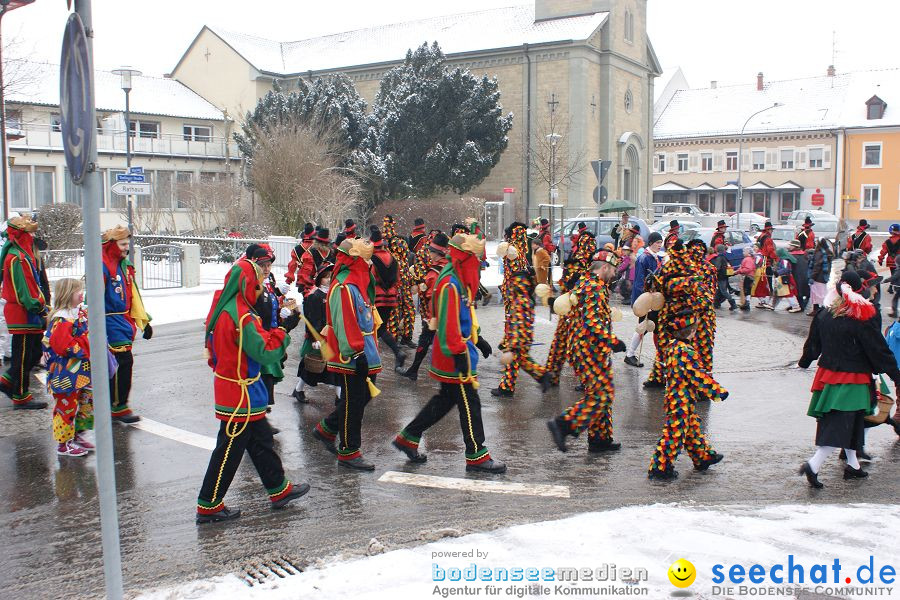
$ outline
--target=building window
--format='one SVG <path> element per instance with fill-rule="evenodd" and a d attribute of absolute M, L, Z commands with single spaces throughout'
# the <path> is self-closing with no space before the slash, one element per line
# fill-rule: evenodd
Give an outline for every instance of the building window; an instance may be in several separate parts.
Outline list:
<path fill-rule="evenodd" d="M 766 193 L 762 192 L 753 192 L 751 198 L 751 212 L 762 214 L 768 217 L 769 213 L 766 198 Z"/>
<path fill-rule="evenodd" d="M 30 210 L 29 195 L 29 181 L 30 169 L 27 167 L 13 167 L 10 172 L 10 191 L 11 209 L 15 211 L 26 211 Z"/>
<path fill-rule="evenodd" d="M 624 102 L 624 107 L 627 113 L 631 113 L 633 105 L 633 95 L 630 89 L 625 91 Z"/>
<path fill-rule="evenodd" d="M 143 138 L 160 138 L 160 122 L 141 121 L 131 120 L 129 123 L 130 136 L 133 137 L 137 136 Z"/>
<path fill-rule="evenodd" d="M 761 150 L 753 150 L 752 153 L 752 171 L 765 171 L 765 151 Z"/>
<path fill-rule="evenodd" d="M 666 157 L 665 153 L 661 153 L 657 155 L 657 173 L 665 173 L 666 169 Z"/>
<path fill-rule="evenodd" d="M 823 162 L 824 148 L 809 148 L 809 169 L 819 169 L 823 168 Z"/>
<path fill-rule="evenodd" d="M 713 157 L 712 153 L 701 153 L 701 171 L 706 172 L 711 172 L 713 169 Z"/>
<path fill-rule="evenodd" d="M 61 118 L 60 114 L 56 113 L 52 113 L 50 118 L 51 128 L 51 132 L 61 132 Z"/>
<path fill-rule="evenodd" d="M 794 149 L 782 149 L 780 152 L 780 162 L 782 170 L 788 170 L 794 168 Z"/>
<path fill-rule="evenodd" d="M 880 185 L 862 185 L 862 210 L 880 210 Z"/>
<path fill-rule="evenodd" d="M 190 141 L 207 142 L 211 141 L 212 133 L 212 128 L 207 126 L 187 125 L 183 125 L 183 137 L 185 141 Z"/>
<path fill-rule="evenodd" d="M 781 192 L 781 211 L 780 218 L 787 219 L 794 210 L 799 210 L 799 193 L 793 191 L 791 192 Z"/>
<path fill-rule="evenodd" d="M 36 169 L 34 174 L 35 208 L 45 205 L 53 204 L 54 200 L 54 169 Z"/>
<path fill-rule="evenodd" d="M 191 200 L 193 176 L 193 172 L 179 171 L 176 176 L 175 196 L 176 200 L 176 208 L 181 209 L 187 209 L 191 207 Z"/>
<path fill-rule="evenodd" d="M 688 169 L 688 154 L 677 154 L 677 168 L 678 172 L 686 172 Z"/>
<path fill-rule="evenodd" d="M 174 171 L 157 171 L 157 177 L 156 184 L 153 188 L 154 200 L 154 206 L 161 209 L 172 209 Z"/>
<path fill-rule="evenodd" d="M 877 120 L 882 118 L 887 104 L 876 95 L 871 98 L 866 102 L 867 108 L 867 120 Z"/>
<path fill-rule="evenodd" d="M 724 212 L 729 213 L 737 213 L 737 194 L 733 192 L 727 192 L 724 196 Z"/>
<path fill-rule="evenodd" d="M 629 11 L 625 11 L 624 28 L 624 37 L 625 41 L 629 43 L 633 41 L 633 36 L 634 32 L 633 25 L 633 14 Z"/>
<path fill-rule="evenodd" d="M 735 151 L 726 152 L 726 171 L 738 171 L 738 153 Z"/>
<path fill-rule="evenodd" d="M 126 207 L 126 196 L 117 194 L 110 191 L 110 200 L 109 207 L 112 209 L 120 209 Z M 117 181 L 116 176 L 120 174 L 125 174 L 125 170 L 110 169 L 108 172 L 108 180 L 110 189 Z"/>
<path fill-rule="evenodd" d="M 864 144 L 863 149 L 864 160 L 863 167 L 876 168 L 882 167 L 881 154 L 882 145 L 880 141 L 876 143 L 868 143 Z"/>
<path fill-rule="evenodd" d="M 6 110 L 6 125 L 7 129 L 14 130 L 20 130 L 22 123 L 22 115 L 21 111 L 17 110 Z"/>
<path fill-rule="evenodd" d="M 700 209 L 705 212 L 714 212 L 714 196 L 712 193 L 704 192 L 698 194 L 697 204 Z"/>

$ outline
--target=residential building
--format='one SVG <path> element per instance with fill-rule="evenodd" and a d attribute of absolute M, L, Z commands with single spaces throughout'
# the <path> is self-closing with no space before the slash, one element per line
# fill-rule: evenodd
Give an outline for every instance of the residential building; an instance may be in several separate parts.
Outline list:
<path fill-rule="evenodd" d="M 216 198 L 203 198 L 204 194 L 222 194 L 223 187 L 234 191 L 238 198 L 240 164 L 235 146 L 230 140 L 233 124 L 220 110 L 179 82 L 166 78 L 139 76 L 133 78 L 130 97 L 132 165 L 142 167 L 152 190 L 151 196 L 134 196 L 134 218 L 137 231 L 170 232 L 214 229 L 216 220 L 210 218 L 208 208 L 215 205 Z M 24 67 L 29 73 L 26 84 L 7 91 L 6 107 L 9 154 L 9 187 L 10 211 L 31 212 L 46 204 L 64 202 L 80 203 L 80 197 L 68 174 L 63 153 L 59 101 L 59 66 L 42 63 L 31 63 Z M 117 176 L 126 172 L 125 95 L 120 85 L 120 77 L 110 72 L 96 71 L 95 76 L 98 166 L 102 175 L 101 226 L 106 228 L 126 221 L 126 198 L 110 192 Z"/>
<path fill-rule="evenodd" d="M 474 74 L 498 78 L 504 112 L 515 114 L 509 146 L 488 178 L 469 194 L 492 200 L 503 200 L 506 187 L 515 189 L 513 213 L 519 218 L 536 215 L 539 203 L 547 203 L 551 195 L 548 181 L 540 179 L 529 158 L 549 135 L 558 134 L 569 151 L 564 154 L 577 172 L 567 186 L 559 186 L 556 202 L 575 209 L 595 210 L 593 196 L 597 181 L 588 161 L 605 159 L 613 162 L 605 184 L 609 198 L 623 198 L 649 207 L 651 139 L 654 79 L 661 71 L 646 33 L 646 0 L 535 0 L 528 4 L 375 27 L 292 42 L 279 42 L 205 26 L 193 40 L 171 74 L 234 119 L 247 113 L 277 80 L 288 91 L 298 79 L 311 79 L 344 72 L 371 106 L 385 72 L 401 63 L 408 50 L 427 42 L 439 42 L 449 66 L 465 68 Z"/>

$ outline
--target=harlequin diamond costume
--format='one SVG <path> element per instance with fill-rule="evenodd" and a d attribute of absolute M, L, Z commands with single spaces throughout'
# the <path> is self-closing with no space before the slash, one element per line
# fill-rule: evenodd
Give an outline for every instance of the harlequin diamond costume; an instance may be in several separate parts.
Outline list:
<path fill-rule="evenodd" d="M 534 271 L 529 265 L 523 252 L 526 241 L 524 226 L 519 225 L 510 230 L 507 243 L 498 247 L 498 253 L 502 257 L 505 275 L 501 290 L 504 301 L 505 312 L 504 335 L 499 347 L 504 353 L 502 361 L 504 365 L 499 387 L 491 390 L 491 395 L 499 397 L 513 397 L 520 368 L 540 382 L 545 372 L 544 366 L 536 363 L 531 359 L 530 351 L 534 336 L 535 303 L 534 294 L 536 285 Z"/>
<path fill-rule="evenodd" d="M 843 479 L 864 478 L 869 474 L 859 466 L 858 455 L 863 449 L 865 416 L 876 412 L 878 394 L 873 378 L 873 374 L 886 373 L 896 385 L 900 385 L 900 372 L 894 355 L 874 323 L 876 307 L 862 296 L 864 285 L 858 273 L 849 270 L 842 275 L 836 289 L 831 290 L 813 320 L 798 366 L 807 369 L 813 360 L 818 360 L 817 369 L 811 388 L 812 394 L 807 413 L 818 421 L 815 440 L 816 453 L 799 469 L 813 488 L 824 488 L 817 476 L 825 460 L 838 448 L 843 448 L 847 461 Z"/>
<path fill-rule="evenodd" d="M 295 312 L 283 321 L 281 326 L 267 331 L 263 328 L 260 318 L 252 309 L 261 293 L 261 271 L 253 261 L 243 258 L 236 262 L 226 277 L 223 289 L 215 294 L 206 325 L 206 347 L 214 376 L 215 416 L 221 422 L 217 438 L 198 498 L 196 522 L 203 523 L 232 519 L 240 516 L 240 510 L 227 508 L 223 501 L 245 452 L 249 455 L 269 496 L 273 510 L 282 508 L 290 501 L 305 494 L 310 488 L 306 483 L 295 485 L 285 476 L 281 461 L 274 448 L 272 430 L 266 418 L 269 394 L 260 378 L 261 366 L 280 361 L 291 340 L 287 332 L 298 324 L 299 317 Z"/>
<path fill-rule="evenodd" d="M 589 430 L 588 447 L 591 452 L 613 451 L 620 449 L 620 444 L 613 442 L 612 407 L 614 394 L 611 356 L 613 352 L 625 351 L 626 346 L 611 333 L 611 321 L 608 282 L 615 276 L 618 258 L 613 252 L 600 251 L 596 256 L 596 261 L 590 271 L 583 275 L 571 294 L 576 297 L 573 321 L 571 351 L 573 367 L 584 389 L 584 397 L 547 424 L 554 441 L 560 451 L 567 452 L 565 437 L 570 436 L 575 437 L 585 430 Z"/>
<path fill-rule="evenodd" d="M 583 274 L 587 272 L 590 267 L 596 248 L 595 236 L 586 230 L 580 233 L 571 257 L 565 263 L 562 277 L 558 282 L 561 293 L 566 293 L 572 290 Z M 548 385 L 558 385 L 560 373 L 564 364 L 569 358 L 568 347 L 573 325 L 572 320 L 574 314 L 570 313 L 560 317 L 551 343 L 545 368 L 546 372 L 544 376 L 546 380 L 543 388 L 548 389 Z"/>
<path fill-rule="evenodd" d="M 150 317 L 145 310 L 135 276 L 135 268 L 127 258 L 129 230 L 120 225 L 103 233 L 102 251 L 107 340 L 110 350 L 114 355 L 118 364 L 118 369 L 110 381 L 110 394 L 113 419 L 127 423 L 137 422 L 139 418 L 128 405 L 132 381 L 133 360 L 132 347 L 138 330 L 142 330 L 144 339 L 150 340 L 153 332 L 150 323 Z"/>
<path fill-rule="evenodd" d="M 427 269 L 418 289 L 419 305 L 422 317 L 422 330 L 420 334 L 413 362 L 408 369 L 400 374 L 414 381 L 418 379 L 418 371 L 432 345 L 435 333 L 428 325 L 432 318 L 431 305 L 435 286 L 442 270 L 447 263 L 447 257 L 449 238 L 441 232 L 431 233 L 429 244 L 426 248 L 426 258 L 421 259 L 417 264 L 427 264 Z"/>
<path fill-rule="evenodd" d="M 293 248 L 291 252 L 287 271 L 285 276 L 285 280 L 288 284 L 292 284 L 296 279 L 298 289 L 301 289 L 301 283 L 298 277 L 302 263 L 309 249 L 314 244 L 315 229 L 312 223 L 307 222 L 303 230 L 300 235 L 301 242 Z"/>
<path fill-rule="evenodd" d="M 697 401 L 708 399 L 718 401 L 726 399 L 729 393 L 702 367 L 700 358 L 691 338 L 696 330 L 697 316 L 682 298 L 667 301 L 673 313 L 665 325 L 670 328 L 674 339 L 665 348 L 665 367 L 667 372 L 665 404 L 666 420 L 649 468 L 648 477 L 652 479 L 675 479 L 677 475 L 674 465 L 683 446 L 690 457 L 696 470 L 704 471 L 724 458 L 724 454 L 716 453 L 709 444 L 703 431 L 701 420 L 695 409 Z M 689 286 L 685 291 L 691 293 Z M 702 293 L 695 289 L 693 293 Z"/>
<path fill-rule="evenodd" d="M 691 259 L 696 267 L 696 272 L 703 277 L 698 286 L 699 293 L 693 300 L 692 305 L 696 311 L 698 328 L 695 338 L 695 345 L 699 355 L 701 367 L 708 372 L 713 371 L 713 352 L 715 341 L 715 337 L 717 316 L 714 304 L 718 284 L 716 267 L 706 259 L 706 244 L 700 240 L 693 240 L 687 244 Z"/>
<path fill-rule="evenodd" d="M 410 257 L 410 250 L 406 240 L 396 234 L 394 219 L 391 215 L 386 215 L 383 219 L 382 233 L 387 249 L 398 265 L 398 292 L 397 306 L 387 321 L 387 329 L 397 341 L 409 347 L 416 347 L 412 340 L 415 318 L 415 307 L 412 296 L 413 276 L 409 269 Z"/>
<path fill-rule="evenodd" d="M 440 273 L 432 301 L 436 336 L 432 354 L 431 376 L 440 382 L 440 392 L 431 398 L 418 414 L 395 438 L 393 445 L 405 453 L 411 462 L 424 462 L 427 458 L 417 450 L 424 432 L 439 421 L 455 406 L 458 410 L 465 447 L 466 470 L 493 473 L 505 473 L 506 465 L 493 459 L 485 446 L 480 400 L 476 391 L 478 384 L 477 375 L 478 349 L 486 356 L 492 351 L 488 343 L 481 337 L 474 306 L 474 299 L 478 284 L 480 267 L 479 258 L 484 250 L 484 242 L 471 235 L 457 234 L 450 240 L 450 260 Z"/>
<path fill-rule="evenodd" d="M 361 427 L 365 408 L 373 396 L 375 376 L 383 369 L 376 342 L 377 328 L 383 325 L 375 304 L 375 283 L 367 264 L 372 258 L 374 249 L 371 242 L 357 238 L 343 241 L 337 250 L 334 274 L 327 302 L 327 344 L 331 354 L 326 367 L 334 376 L 341 388 L 341 395 L 334 411 L 316 425 L 313 435 L 323 443 L 328 450 L 336 454 L 340 465 L 366 471 L 374 470 L 375 466 L 364 459 L 361 450 Z"/>
<path fill-rule="evenodd" d="M 377 227 L 371 226 L 369 238 L 374 249 L 371 259 L 371 270 L 375 287 L 375 304 L 382 319 L 387 323 L 391 321 L 398 310 L 399 297 L 398 292 L 400 277 L 400 265 L 390 252 L 385 248 L 383 236 Z M 387 326 L 380 328 L 377 332 L 377 337 L 393 351 L 395 358 L 395 368 L 399 370 L 404 366 L 407 356 Z"/>
<path fill-rule="evenodd" d="M 33 235 L 39 225 L 27 216 L 18 216 L 10 219 L 7 223 L 6 235 L 8 239 L 0 251 L 0 267 L 2 271 L 2 297 L 5 301 L 4 314 L 8 329 L 12 336 L 12 355 L 10 368 L 0 379 L 0 391 L 10 397 L 16 409 L 41 409 L 47 407 L 47 402 L 35 401 L 29 390 L 31 371 L 39 362 L 42 356 L 41 343 L 48 309 L 47 300 L 40 286 L 40 273 Z"/>

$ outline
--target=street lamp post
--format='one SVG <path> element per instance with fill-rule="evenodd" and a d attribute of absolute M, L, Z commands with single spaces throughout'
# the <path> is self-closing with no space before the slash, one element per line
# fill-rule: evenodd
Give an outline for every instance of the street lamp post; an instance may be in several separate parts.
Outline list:
<path fill-rule="evenodd" d="M 555 169 L 557 143 L 562 136 L 556 133 L 552 133 L 546 136 L 546 137 L 550 145 L 551 152 L 549 170 L 549 192 L 548 197 L 552 205 L 558 198 L 558 191 L 555 180 L 556 176 Z"/>
<path fill-rule="evenodd" d="M 130 92 L 132 88 L 132 77 L 140 76 L 143 73 L 129 67 L 124 67 L 112 71 L 112 73 L 120 76 L 121 80 L 121 87 L 125 93 L 125 123 L 126 145 L 126 165 L 129 172 L 131 164 L 131 148 L 130 101 Z M 129 240 L 129 258 L 134 261 L 134 238 L 133 215 L 133 202 L 131 194 L 126 196 L 127 208 L 128 228 L 130 233 Z"/>
<path fill-rule="evenodd" d="M 2 199 L 3 203 L 2 214 L 4 222 L 9 218 L 9 190 L 8 177 L 9 173 L 6 126 L 4 87 L 2 72 L 2 33 L 0 33 L 0 132 L 2 132 L 2 139 L 0 139 L 0 160 L 2 160 L 2 178 L 3 182 Z M 2 24 L 2 17 L 8 12 L 29 4 L 33 3 L 35 0 L 0 0 L 0 24 Z"/>
<path fill-rule="evenodd" d="M 750 115 L 746 120 L 741 130 L 739 140 L 738 163 L 738 175 L 737 179 L 738 191 L 738 200 L 737 213 L 735 225 L 735 229 L 740 229 L 740 216 L 742 208 L 742 163 L 744 135 L 745 130 L 750 121 L 756 116 L 766 111 L 783 105 L 776 101 L 773 105 L 764 108 Z"/>

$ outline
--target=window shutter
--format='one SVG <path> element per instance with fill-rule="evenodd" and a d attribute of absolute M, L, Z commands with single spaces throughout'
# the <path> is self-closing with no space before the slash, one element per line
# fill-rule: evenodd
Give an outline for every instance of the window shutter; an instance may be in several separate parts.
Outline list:
<path fill-rule="evenodd" d="M 689 172 L 697 172 L 698 170 L 699 157 L 697 152 L 689 152 L 688 164 L 688 168 Z"/>
<path fill-rule="evenodd" d="M 766 170 L 775 169 L 779 168 L 778 155 L 778 151 L 766 151 Z"/>
<path fill-rule="evenodd" d="M 825 147 L 823 151 L 823 168 L 827 169 L 831 167 L 831 147 Z"/>
<path fill-rule="evenodd" d="M 658 173 L 659 169 L 659 158 L 657 154 L 654 154 L 653 161 L 653 171 Z"/>
<path fill-rule="evenodd" d="M 717 150 L 713 152 L 713 171 L 723 171 L 723 155 L 722 151 Z"/>
<path fill-rule="evenodd" d="M 666 158 L 666 173 L 675 173 L 677 170 L 677 153 L 667 153 Z"/>
<path fill-rule="evenodd" d="M 807 153 L 804 149 L 803 151 L 795 151 L 795 169 L 807 169 Z"/>
<path fill-rule="evenodd" d="M 752 158 L 752 153 L 748 150 L 743 150 L 741 158 L 741 171 L 748 171 L 753 167 L 751 162 Z"/>

